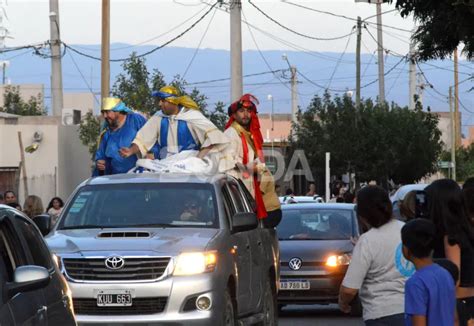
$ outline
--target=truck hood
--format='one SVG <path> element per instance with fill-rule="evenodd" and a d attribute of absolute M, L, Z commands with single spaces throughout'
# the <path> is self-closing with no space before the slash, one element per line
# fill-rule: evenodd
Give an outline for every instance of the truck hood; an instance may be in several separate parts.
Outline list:
<path fill-rule="evenodd" d="M 55 253 L 86 253 L 99 255 L 100 253 L 135 254 L 148 254 L 174 256 L 181 252 L 190 251 L 204 251 L 209 242 L 219 231 L 219 229 L 189 228 L 174 228 L 120 229 L 114 228 L 112 229 L 91 229 L 69 230 L 58 230 L 46 237 L 46 241 L 51 251 Z M 134 232 L 143 235 L 138 237 L 130 236 Z M 101 237 L 106 233 L 114 235 L 109 237 Z M 142 236 L 147 232 L 149 236 Z"/>

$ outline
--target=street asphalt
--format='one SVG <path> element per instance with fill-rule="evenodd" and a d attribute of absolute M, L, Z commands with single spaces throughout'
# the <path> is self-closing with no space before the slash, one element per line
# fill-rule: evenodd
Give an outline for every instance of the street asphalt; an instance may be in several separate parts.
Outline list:
<path fill-rule="evenodd" d="M 351 317 L 344 314 L 339 310 L 337 305 L 289 305 L 284 307 L 279 316 L 279 326 L 303 326 L 308 325 L 315 326 L 313 325 L 332 326 L 346 325 L 363 326 L 364 324 L 362 318 Z"/>

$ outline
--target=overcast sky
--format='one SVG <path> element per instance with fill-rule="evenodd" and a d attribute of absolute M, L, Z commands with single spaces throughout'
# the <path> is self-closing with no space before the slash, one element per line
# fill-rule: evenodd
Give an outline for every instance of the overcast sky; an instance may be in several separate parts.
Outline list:
<path fill-rule="evenodd" d="M 111 42 L 134 44 L 162 44 L 181 32 L 199 18 L 210 7 L 199 0 L 111 0 Z M 273 18 L 295 31 L 315 37 L 334 37 L 348 34 L 355 25 L 354 21 L 312 11 L 277 0 L 272 1 L 254 0 L 255 4 Z M 61 37 L 64 42 L 71 44 L 99 44 L 101 40 L 101 0 L 59 0 L 60 14 Z M 16 46 L 41 42 L 49 39 L 49 0 L 9 0 L 7 10 L 13 39 L 7 40 L 6 46 Z M 243 19 L 247 19 L 250 23 L 272 35 L 290 42 L 294 45 L 315 51 L 343 52 L 347 43 L 347 52 L 355 52 L 355 36 L 334 41 L 321 41 L 313 40 L 296 35 L 283 29 L 267 19 L 245 0 L 243 0 Z M 201 44 L 201 48 L 229 49 L 229 16 L 227 12 L 218 9 L 213 17 L 213 11 L 195 28 L 180 39 L 170 45 L 196 48 L 209 24 L 209 29 Z M 356 18 L 360 15 L 363 19 L 376 14 L 376 5 L 356 2 L 352 0 L 292 0 L 292 2 L 316 9 Z M 408 50 L 409 33 L 386 27 L 384 37 L 384 47 L 404 55 Z M 257 30 L 252 30 L 257 43 L 261 50 L 283 50 L 290 47 Z M 410 30 L 414 27 L 412 18 L 402 19 L 397 11 L 383 14 L 383 24 Z M 255 44 L 246 25 L 242 24 L 244 49 L 256 49 Z M 376 43 L 364 31 L 362 52 L 371 53 L 376 49 Z M 383 4 L 383 12 L 393 9 L 394 5 Z M 376 33 L 375 27 L 367 27 L 375 37 Z M 368 20 L 375 23 L 375 17 Z M 209 4 L 214 0 L 207 0 Z"/>

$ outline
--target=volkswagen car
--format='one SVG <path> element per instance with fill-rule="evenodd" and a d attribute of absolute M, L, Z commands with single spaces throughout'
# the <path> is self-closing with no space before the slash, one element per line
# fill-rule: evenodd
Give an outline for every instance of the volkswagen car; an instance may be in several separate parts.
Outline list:
<path fill-rule="evenodd" d="M 355 205 L 338 203 L 316 203 L 314 204 L 302 204 L 282 205 L 283 217 L 277 228 L 280 247 L 280 289 L 278 297 L 278 303 L 280 308 L 288 304 L 323 304 L 336 303 L 338 299 L 339 289 L 350 262 L 355 241 L 360 234 L 355 211 Z"/>

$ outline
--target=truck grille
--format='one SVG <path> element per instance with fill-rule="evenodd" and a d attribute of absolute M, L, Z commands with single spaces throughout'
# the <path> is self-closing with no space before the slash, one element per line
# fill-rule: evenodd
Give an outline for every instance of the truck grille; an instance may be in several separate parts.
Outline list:
<path fill-rule="evenodd" d="M 133 298 L 133 306 L 117 307 L 103 307 L 97 306 L 97 299 L 81 298 L 73 299 L 74 308 L 76 315 L 128 315 L 151 314 L 160 313 L 164 311 L 167 301 L 167 297 L 153 297 L 149 298 Z"/>
<path fill-rule="evenodd" d="M 63 258 L 63 262 L 67 275 L 74 280 L 85 281 L 115 281 L 138 280 L 154 280 L 160 278 L 166 269 L 170 260 L 170 257 L 155 257 L 151 258 L 124 258 L 125 263 L 122 269 L 112 270 L 106 267 L 105 262 L 105 258 Z"/>

